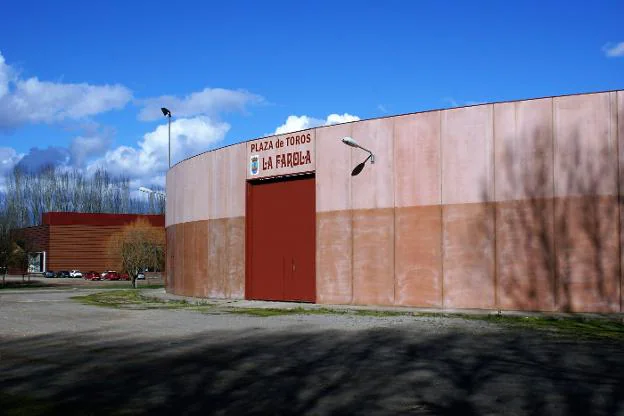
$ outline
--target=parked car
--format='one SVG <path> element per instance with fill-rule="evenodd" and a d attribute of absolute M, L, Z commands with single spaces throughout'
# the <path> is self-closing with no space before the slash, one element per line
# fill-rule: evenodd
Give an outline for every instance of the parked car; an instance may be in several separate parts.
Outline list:
<path fill-rule="evenodd" d="M 42 276 L 45 278 L 54 278 L 56 275 L 54 271 L 50 270 L 44 272 L 42 272 Z"/>
<path fill-rule="evenodd" d="M 58 271 L 56 275 L 57 278 L 69 278 L 70 276 L 70 275 L 69 271 Z"/>
<path fill-rule="evenodd" d="M 143 271 L 140 271 L 137 276 L 136 279 L 139 280 L 145 280 L 145 275 Z"/>
<path fill-rule="evenodd" d="M 81 278 L 83 277 L 82 273 L 78 270 L 71 270 L 70 273 L 70 277 L 75 278 Z"/>
<path fill-rule="evenodd" d="M 95 271 L 88 271 L 90 272 L 86 272 L 83 276 L 83 279 L 88 280 L 101 280 L 101 274 Z"/>
<path fill-rule="evenodd" d="M 119 276 L 119 280 L 126 280 L 126 281 L 130 280 L 130 277 L 128 273 L 120 273 Z"/>
<path fill-rule="evenodd" d="M 115 271 L 109 270 L 104 272 L 101 275 L 102 280 L 119 280 L 120 278 L 119 273 Z"/>

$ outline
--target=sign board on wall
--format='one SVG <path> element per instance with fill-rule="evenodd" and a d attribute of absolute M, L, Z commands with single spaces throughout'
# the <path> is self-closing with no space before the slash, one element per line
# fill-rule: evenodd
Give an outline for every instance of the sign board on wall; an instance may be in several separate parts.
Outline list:
<path fill-rule="evenodd" d="M 315 129 L 300 132 L 268 137 L 247 143 L 247 156 L 246 163 L 247 179 L 252 179 L 288 175 L 315 171 Z"/>

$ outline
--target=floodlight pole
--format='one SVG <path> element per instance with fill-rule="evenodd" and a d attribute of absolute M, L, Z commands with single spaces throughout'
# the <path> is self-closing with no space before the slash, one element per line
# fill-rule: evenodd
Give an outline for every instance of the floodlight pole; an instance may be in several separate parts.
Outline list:
<path fill-rule="evenodd" d="M 168 166 L 170 169 L 171 165 L 171 114 L 169 111 L 168 120 Z"/>
<path fill-rule="evenodd" d="M 164 116 L 168 117 L 168 166 L 170 170 L 171 164 L 171 115 L 172 115 L 170 110 L 162 106 L 161 110 Z"/>
<path fill-rule="evenodd" d="M 150 195 L 157 195 L 161 197 L 166 198 L 166 193 L 158 191 L 153 190 L 149 188 L 143 187 L 139 187 L 138 190 L 142 192 L 146 193 Z"/>

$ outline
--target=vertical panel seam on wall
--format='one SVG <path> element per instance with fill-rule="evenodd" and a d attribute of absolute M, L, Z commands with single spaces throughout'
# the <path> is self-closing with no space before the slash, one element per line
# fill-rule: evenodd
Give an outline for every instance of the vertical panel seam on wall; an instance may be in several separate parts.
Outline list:
<path fill-rule="evenodd" d="M 355 281 L 355 274 L 354 269 L 355 263 L 354 256 L 355 258 L 354 247 L 354 217 L 353 194 L 353 178 L 351 175 L 349 178 L 349 208 L 351 223 L 350 237 L 351 243 L 351 254 L 350 252 L 351 266 L 350 271 L 351 275 L 350 279 L 351 285 L 351 298 L 350 303 L 353 304 L 354 303 Z M 352 149 L 348 146 L 349 158 L 349 169 L 352 165 Z M 351 126 L 349 134 L 351 137 L 353 134 L 353 127 Z"/>
<path fill-rule="evenodd" d="M 315 226 L 314 249 L 314 265 L 315 269 L 314 274 L 314 295 L 315 299 L 314 303 L 318 303 L 319 297 L 319 287 L 321 286 L 319 283 L 319 272 L 320 268 L 318 265 L 318 237 L 320 233 L 319 231 L 318 212 L 318 197 L 320 193 L 317 188 L 319 183 L 316 179 L 319 165 L 317 150 L 317 142 L 318 138 L 317 133 L 317 128 L 313 128 L 312 130 L 314 138 L 314 146 L 313 150 L 314 164 L 315 195 L 314 200 L 315 200 L 314 215 Z"/>
<path fill-rule="evenodd" d="M 556 161 L 556 114 L 555 99 L 551 97 L 551 125 L 552 157 L 552 174 L 553 186 L 552 190 L 553 194 L 552 214 L 553 234 L 553 256 L 552 260 L 553 280 L 553 292 L 554 310 L 559 310 L 559 275 L 558 271 L 557 234 L 556 212 L 557 204 L 556 183 L 555 172 L 557 168 Z"/>
<path fill-rule="evenodd" d="M 493 202 L 492 206 L 494 211 L 493 216 L 493 254 L 494 266 L 493 271 L 494 275 L 493 278 L 494 302 L 495 308 L 499 309 L 498 282 L 498 267 L 497 244 L 497 209 L 496 186 L 496 140 L 495 117 L 495 104 L 492 104 L 492 170 Z"/>
<path fill-rule="evenodd" d="M 252 289 L 253 288 L 252 281 L 252 271 L 251 267 L 253 256 L 251 240 L 252 218 L 252 204 L 253 200 L 252 189 L 250 182 L 246 180 L 245 183 L 245 229 L 245 279 L 244 298 L 249 299 L 253 298 Z"/>
<path fill-rule="evenodd" d="M 226 298 L 231 298 L 232 292 L 231 277 L 229 273 L 230 269 L 231 252 L 230 254 L 231 227 L 230 218 L 226 218 L 221 220 L 225 223 L 225 263 L 226 267 L 223 273 L 224 284 L 223 286 L 226 293 Z"/>
<path fill-rule="evenodd" d="M 440 198 L 439 202 L 440 210 L 440 243 L 441 249 L 440 254 L 440 268 L 441 274 L 440 279 L 441 293 L 441 297 L 440 301 L 442 309 L 445 305 L 444 298 L 444 258 L 444 215 L 443 192 L 443 155 L 442 132 L 442 110 L 438 111 L 439 117 L 439 133 L 438 137 L 439 147 L 439 162 Z"/>
<path fill-rule="evenodd" d="M 620 181 L 621 171 L 620 173 L 619 134 L 619 116 L 618 93 L 613 91 L 615 104 L 615 141 L 616 151 L 617 175 L 616 179 L 617 195 L 618 219 L 617 223 L 618 243 L 618 265 L 619 271 L 618 275 L 619 279 L 619 311 L 622 312 L 622 234 L 621 205 L 621 196 L 620 192 L 621 186 Z M 611 106 L 611 99 L 610 104 Z"/>
<path fill-rule="evenodd" d="M 395 189 L 396 179 L 396 154 L 395 156 L 396 148 L 396 121 L 394 118 L 392 121 L 392 136 L 391 140 L 392 148 L 392 173 L 391 177 L 392 181 L 393 205 L 392 204 L 393 210 L 393 261 L 392 265 L 393 269 L 393 299 L 392 303 L 396 305 L 396 288 L 397 284 L 396 265 L 396 193 Z"/>
<path fill-rule="evenodd" d="M 187 237 L 184 228 L 184 223 L 182 222 L 180 228 L 182 232 L 182 237 L 181 241 L 182 247 L 182 253 L 180 257 L 181 266 L 180 269 L 181 269 L 180 276 L 181 277 L 178 281 L 178 283 L 176 286 L 176 290 L 177 294 L 181 294 L 183 292 L 184 282 L 185 277 L 184 274 L 185 269 L 184 260 L 184 241 L 185 241 Z"/>

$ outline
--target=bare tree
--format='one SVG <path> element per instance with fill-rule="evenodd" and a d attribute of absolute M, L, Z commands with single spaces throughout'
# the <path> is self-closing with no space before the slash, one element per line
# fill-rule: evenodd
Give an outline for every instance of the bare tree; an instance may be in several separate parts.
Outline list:
<path fill-rule="evenodd" d="M 119 232 L 113 235 L 109 241 L 109 252 L 112 256 L 121 259 L 122 271 L 129 274 L 132 280 L 132 286 L 136 288 L 136 281 L 138 274 L 146 268 L 152 268 L 161 270 L 164 266 L 165 246 L 165 236 L 163 228 L 151 226 L 148 221 L 144 219 L 139 220 L 125 227 Z"/>
<path fill-rule="evenodd" d="M 133 197 L 131 191 L 129 178 L 112 176 L 105 170 L 99 170 L 88 176 L 77 170 L 70 171 L 56 167 L 46 167 L 36 172 L 16 168 L 5 177 L 6 192 L 0 195 L 0 211 L 10 217 L 12 226 L 18 228 L 39 225 L 43 213 L 52 211 L 69 212 L 104 213 L 164 213 L 164 198 L 146 200 L 143 196 Z"/>

